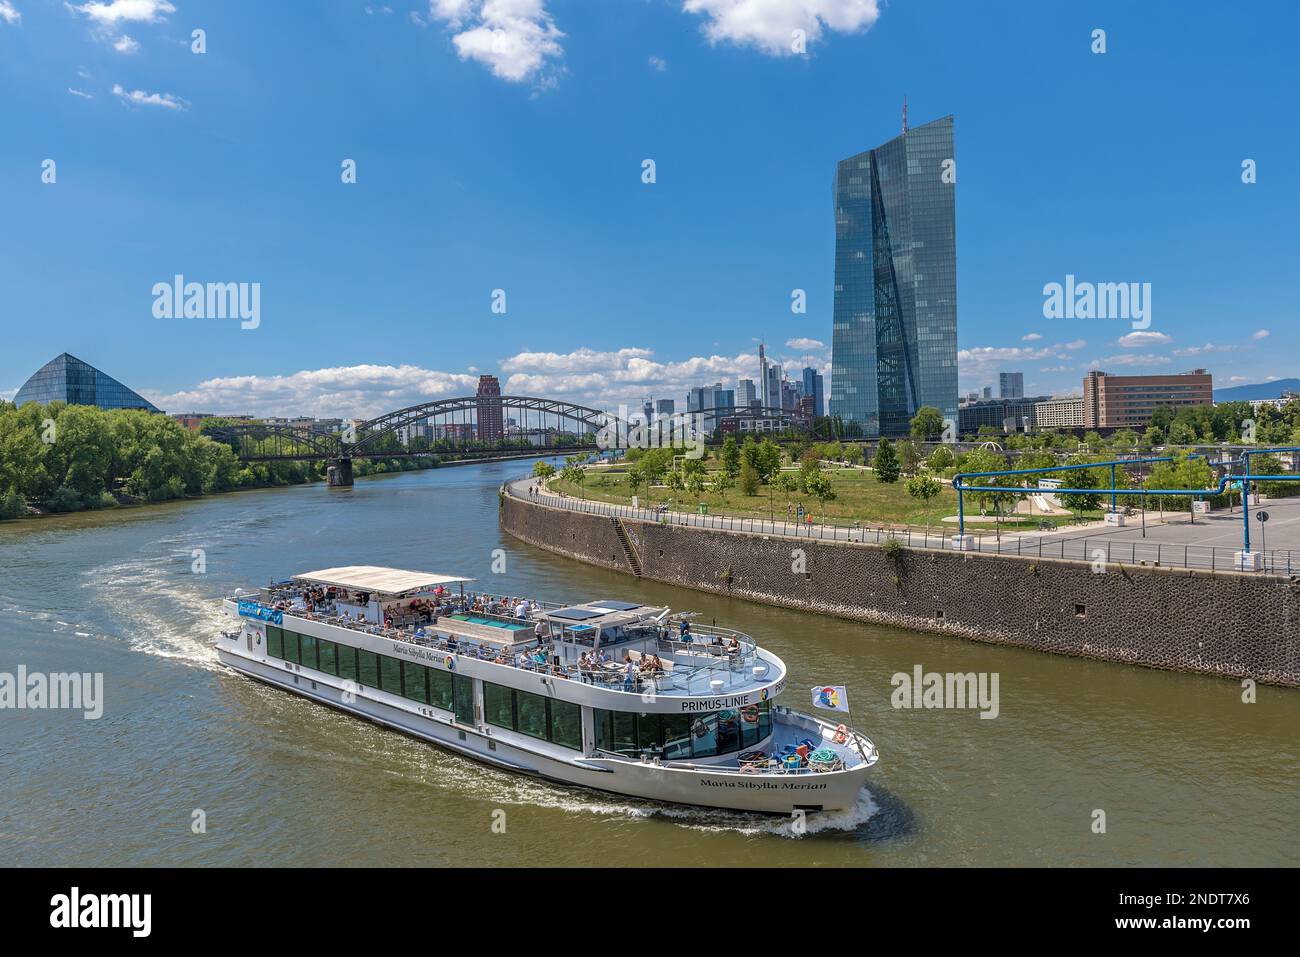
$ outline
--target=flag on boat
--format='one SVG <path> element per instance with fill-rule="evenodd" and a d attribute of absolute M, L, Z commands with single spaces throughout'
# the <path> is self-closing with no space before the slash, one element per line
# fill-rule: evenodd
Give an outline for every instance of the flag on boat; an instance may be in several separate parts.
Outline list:
<path fill-rule="evenodd" d="M 812 688 L 812 704 L 819 708 L 844 712 L 848 712 L 847 692 L 845 686 L 818 686 Z"/>

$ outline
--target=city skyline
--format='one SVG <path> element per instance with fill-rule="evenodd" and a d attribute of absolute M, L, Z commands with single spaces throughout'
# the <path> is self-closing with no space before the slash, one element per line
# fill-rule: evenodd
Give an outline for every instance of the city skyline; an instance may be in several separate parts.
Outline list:
<path fill-rule="evenodd" d="M 904 96 L 914 116 L 959 115 L 961 130 L 959 393 L 996 381 L 998 371 L 1024 371 L 1026 395 L 1076 391 L 1089 368 L 1158 373 L 1208 365 L 1221 387 L 1288 377 L 1297 334 L 1286 274 L 1297 249 L 1291 215 L 1300 192 L 1285 167 L 1298 133 L 1276 122 L 1294 69 L 1272 51 L 1297 20 L 1293 10 L 1226 21 L 1214 33 L 1215 57 L 1203 56 L 1206 39 L 1184 20 L 1111 3 L 1073 12 L 1026 4 L 1013 16 L 949 6 L 941 17 L 911 5 L 886 6 L 850 27 L 813 17 L 807 55 L 788 55 L 758 20 L 722 21 L 672 4 L 613 3 L 594 9 L 551 0 L 530 5 L 545 42 L 512 58 L 468 52 L 463 38 L 482 25 L 438 19 L 426 2 L 383 8 L 332 2 L 310 17 L 275 9 L 252 31 L 242 7 L 144 1 L 109 17 L 112 4 L 62 6 L 13 0 L 14 17 L 0 21 L 0 79 L 11 92 L 0 178 L 8 212 L 0 276 L 13 317 L 0 363 L 0 396 L 10 397 L 36 368 L 64 350 L 110 371 L 160 407 L 176 410 L 365 416 L 425 399 L 473 393 L 479 374 L 498 375 L 504 393 L 558 395 L 600 407 L 633 406 L 649 393 L 682 400 L 690 386 L 757 377 L 757 339 L 786 370 L 817 367 L 829 388 L 834 236 L 826 221 L 826 192 L 837 160 L 899 134 Z M 1151 282 L 1156 307 L 1149 329 L 1104 319 L 1044 319 L 1043 286 L 1067 280 Z M 150 288 L 179 274 L 201 281 L 261 283 L 261 324 L 155 317 Z M 1227 244 L 1184 226 L 1188 208 L 1244 241 Z M 1102 25 L 1111 41 L 1104 56 L 1091 52 L 1091 32 Z M 207 52 L 190 52 L 193 28 L 206 30 Z M 355 161 L 356 184 L 339 182 L 343 161 Z M 913 65 L 920 36 L 929 52 L 925 71 Z M 1258 182 L 1242 182 L 1243 160 L 1258 164 Z M 1149 97 L 1141 116 L 1129 108 L 1134 89 Z M 509 296 L 506 313 L 491 312 L 495 289 Z M 594 80 L 611 61 L 622 66 L 614 80 Z M 656 182 L 643 183 L 643 160 L 655 160 Z M 793 291 L 806 294 L 807 312 L 791 311 Z M 46 158 L 57 163 L 57 180 L 42 183 Z"/>

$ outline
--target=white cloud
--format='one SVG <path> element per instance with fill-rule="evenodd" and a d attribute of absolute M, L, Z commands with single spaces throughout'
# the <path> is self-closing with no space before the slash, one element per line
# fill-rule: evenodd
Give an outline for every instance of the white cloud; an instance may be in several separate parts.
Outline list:
<path fill-rule="evenodd" d="M 88 2 L 79 6 L 69 4 L 69 9 L 81 13 L 102 26 L 111 26 L 121 22 L 138 22 L 151 23 L 166 20 L 166 14 L 174 13 L 176 8 L 167 0 L 107 0 L 107 2 Z"/>
<path fill-rule="evenodd" d="M 659 72 L 665 72 L 668 66 L 667 61 L 657 56 L 652 55 L 648 58 L 648 62 L 651 68 Z"/>
<path fill-rule="evenodd" d="M 1071 367 L 1067 365 L 1060 365 L 1058 366 L 1053 366 L 1041 368 L 1039 372 L 1048 373 L 1065 373 L 1070 371 Z"/>
<path fill-rule="evenodd" d="M 1064 344 L 1064 348 L 1068 350 L 1075 351 L 1086 347 L 1087 343 L 1085 340 L 1079 339 Z"/>
<path fill-rule="evenodd" d="M 823 350 L 827 347 L 822 341 L 809 338 L 794 338 L 786 341 L 785 345 L 789 348 L 806 351 L 815 350 Z"/>
<path fill-rule="evenodd" d="M 10 25 L 20 23 L 22 18 L 21 14 L 14 6 L 11 0 L 0 0 L 0 18 Z"/>
<path fill-rule="evenodd" d="M 1171 360 L 1167 357 L 1153 354 L 1122 354 L 1101 359 L 1094 359 L 1090 365 L 1096 369 L 1107 365 L 1116 366 L 1147 366 L 1168 364 Z"/>
<path fill-rule="evenodd" d="M 409 365 L 362 365 L 299 371 L 288 375 L 265 376 L 251 375 L 219 377 L 205 380 L 192 388 L 171 394 L 144 392 L 148 399 L 169 412 L 199 411 L 234 414 L 247 413 L 257 416 L 372 417 L 423 402 L 473 394 L 478 381 L 474 376 L 429 370 Z"/>
<path fill-rule="evenodd" d="M 1021 341 L 1031 342 L 1041 340 L 1043 336 L 1037 333 L 1029 333 L 1022 337 Z"/>
<path fill-rule="evenodd" d="M 113 47 L 117 52 L 125 54 L 132 54 L 136 52 L 140 49 L 140 44 L 128 35 L 123 34 L 118 39 L 113 42 Z"/>
<path fill-rule="evenodd" d="M 758 359 L 756 353 L 745 353 L 733 357 L 716 355 L 691 357 L 680 361 L 662 362 L 655 360 L 651 349 L 625 348 L 614 351 L 600 351 L 582 348 L 569 353 L 523 352 L 501 361 L 500 370 L 506 377 L 502 390 L 510 394 L 559 397 L 615 412 L 620 404 L 635 406 L 647 395 L 676 400 L 679 410 L 683 410 L 688 388 L 722 382 L 724 388 L 735 388 L 737 378 L 758 379 Z"/>
<path fill-rule="evenodd" d="M 87 99 L 94 99 L 93 95 L 71 87 L 67 89 L 69 93 L 80 98 Z"/>
<path fill-rule="evenodd" d="M 452 39 L 461 60 L 475 60 L 488 67 L 494 75 L 509 82 L 535 81 L 542 86 L 553 85 L 558 66 L 554 63 L 564 55 L 559 41 L 565 37 L 545 8 L 545 0 L 430 0 L 429 20 L 442 20 L 455 33 Z"/>
<path fill-rule="evenodd" d="M 1173 355 L 1181 357 L 1192 357 L 1206 354 L 1239 351 L 1246 347 L 1235 344 L 1219 344 L 1207 343 L 1203 345 L 1173 350 Z"/>
<path fill-rule="evenodd" d="M 141 90 L 127 91 L 119 84 L 114 84 L 112 92 L 126 103 L 133 105 L 140 105 L 161 106 L 171 110 L 183 111 L 189 108 L 189 102 L 170 93 L 147 93 Z"/>
<path fill-rule="evenodd" d="M 1134 331 L 1119 338 L 1116 343 L 1127 348 L 1139 348 L 1167 344 L 1173 341 L 1172 337 L 1160 332 Z"/>
<path fill-rule="evenodd" d="M 1270 331 L 1266 329 L 1259 329 L 1252 335 L 1252 339 L 1259 340 L 1267 337 L 1270 335 Z"/>
<path fill-rule="evenodd" d="M 743 46 L 752 46 L 769 55 L 778 56 L 797 55 L 794 40 L 795 31 L 802 31 L 808 45 L 822 40 L 825 30 L 847 33 L 856 33 L 870 28 L 880 16 L 878 0 L 684 0 L 683 11 L 704 16 L 703 32 L 712 44 L 727 42 Z"/>

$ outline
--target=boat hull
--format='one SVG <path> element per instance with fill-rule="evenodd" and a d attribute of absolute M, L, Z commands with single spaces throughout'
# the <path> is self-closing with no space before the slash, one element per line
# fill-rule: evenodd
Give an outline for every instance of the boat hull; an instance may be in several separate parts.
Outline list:
<path fill-rule="evenodd" d="M 732 771 L 627 760 L 611 756 L 559 758 L 514 745 L 487 727 L 470 727 L 427 708 L 415 709 L 390 695 L 351 686 L 325 676 L 298 673 L 233 651 L 219 643 L 217 649 L 220 662 L 238 673 L 394 729 L 502 769 L 638 799 L 722 809 L 783 815 L 850 808 L 857 802 L 874 758 L 857 766 L 833 772 L 794 774 L 740 774 Z"/>

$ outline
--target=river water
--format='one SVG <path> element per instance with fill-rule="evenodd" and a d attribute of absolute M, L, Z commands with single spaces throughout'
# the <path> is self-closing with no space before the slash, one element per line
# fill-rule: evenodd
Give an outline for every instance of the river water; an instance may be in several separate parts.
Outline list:
<path fill-rule="evenodd" d="M 878 627 L 736 601 L 630 578 L 532 548 L 503 535 L 497 524 L 497 487 L 531 464 L 511 461 L 369 478 L 347 492 L 315 486 L 235 493 L 201 501 L 0 524 L 0 672 L 103 672 L 105 705 L 99 721 L 68 711 L 0 710 L 0 863 L 30 865 L 466 865 L 1259 865 L 1300 863 L 1300 691 L 1260 687 L 1256 704 L 1243 703 L 1239 683 L 1066 658 Z M 855 723 L 875 739 L 883 755 L 856 809 L 812 818 L 805 834 L 793 834 L 789 821 L 662 806 L 512 776 L 232 674 L 219 667 L 209 642 L 223 623 L 217 599 L 233 590 L 317 567 L 380 563 L 478 577 L 484 590 L 559 600 L 620 597 L 690 609 L 751 634 L 786 660 L 791 677 L 782 702 L 808 711 L 805 688 L 816 682 L 847 684 Z M 997 672 L 1000 714 L 989 721 L 973 710 L 903 710 L 890 706 L 891 676 L 920 664 L 928 672 Z M 506 550 L 506 573 L 492 574 L 494 549 Z M 204 552 L 206 571 L 194 571 L 196 548 Z"/>

